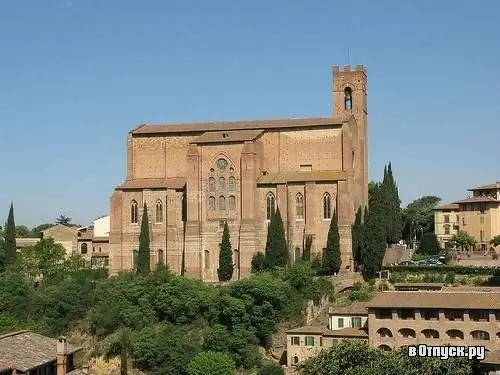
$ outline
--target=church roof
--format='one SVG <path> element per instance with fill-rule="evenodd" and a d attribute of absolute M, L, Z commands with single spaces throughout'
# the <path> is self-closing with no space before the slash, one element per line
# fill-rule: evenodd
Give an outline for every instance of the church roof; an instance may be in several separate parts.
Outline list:
<path fill-rule="evenodd" d="M 178 189 L 182 189 L 186 183 L 186 178 L 150 178 L 136 179 L 125 181 L 125 183 L 117 187 L 116 190 L 123 190 L 146 189 L 161 189 L 165 188 Z"/>
<path fill-rule="evenodd" d="M 261 176 L 258 181 L 259 184 L 284 184 L 288 182 L 311 182 L 334 181 L 341 181 L 347 179 L 347 172 L 344 171 L 325 170 L 321 171 L 313 171 L 301 172 L 297 171 L 268 173 Z"/>
<path fill-rule="evenodd" d="M 258 129 L 253 130 L 226 131 L 210 131 L 204 133 L 193 141 L 190 143 L 197 144 L 224 143 L 241 142 L 252 141 L 264 133 L 264 130 Z"/>
<path fill-rule="evenodd" d="M 318 127 L 336 125 L 340 126 L 351 119 L 352 115 L 347 114 L 342 116 L 330 117 L 294 118 L 284 119 L 262 120 L 240 121 L 231 121 L 225 122 L 221 121 L 198 123 L 160 124 L 144 124 L 137 127 L 130 132 L 133 135 L 144 135 L 172 133 L 186 133 L 214 131 L 231 131 L 245 130 L 298 128 L 305 127 Z"/>

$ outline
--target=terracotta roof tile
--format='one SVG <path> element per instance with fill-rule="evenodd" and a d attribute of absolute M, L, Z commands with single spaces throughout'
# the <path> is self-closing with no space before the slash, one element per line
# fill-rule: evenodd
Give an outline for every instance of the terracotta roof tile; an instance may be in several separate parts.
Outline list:
<path fill-rule="evenodd" d="M 299 334 L 301 333 L 306 334 L 315 334 L 320 335 L 327 331 L 327 328 L 323 327 L 315 326 L 302 326 L 304 327 L 300 327 L 288 330 L 286 333 L 289 334 L 294 334 L 292 333 Z"/>
<path fill-rule="evenodd" d="M 368 338 L 368 333 L 366 329 L 360 328 L 346 327 L 346 328 L 335 330 L 329 330 L 325 332 L 324 332 L 323 336 L 332 337 L 347 337 L 364 338 Z"/>
<path fill-rule="evenodd" d="M 388 291 L 377 294 L 369 304 L 367 308 L 431 308 L 454 309 L 500 309 L 500 293 L 488 292 L 459 291 L 455 292 L 447 290 L 434 292 L 418 291 Z"/>
<path fill-rule="evenodd" d="M 454 203 L 458 204 L 469 203 L 481 203 L 496 202 L 500 202 L 494 198 L 489 196 L 471 196 L 473 197 L 468 197 L 462 200 L 454 202 Z"/>
<path fill-rule="evenodd" d="M 190 143 L 197 144 L 225 143 L 240 142 L 253 141 L 265 132 L 263 131 L 265 130 L 257 129 L 255 130 L 249 130 L 227 131 L 212 131 L 206 132 L 201 135 Z"/>
<path fill-rule="evenodd" d="M 453 210 L 457 210 L 459 209 L 459 205 L 455 203 L 451 203 L 449 204 L 441 205 L 434 208 L 435 211 L 440 211 Z"/>
<path fill-rule="evenodd" d="M 182 189 L 186 183 L 186 178 L 166 178 L 134 179 L 126 181 L 125 183 L 117 187 L 116 190 L 123 190 L 146 189 L 163 189 L 167 188 L 178 189 Z"/>
<path fill-rule="evenodd" d="M 497 182 L 485 185 L 480 186 L 473 188 L 467 190 L 469 191 L 474 191 L 485 190 L 489 190 L 500 189 L 500 182 L 497 181 Z"/>
<path fill-rule="evenodd" d="M 137 127 L 131 131 L 131 135 L 148 135 L 166 133 L 190 133 L 213 131 L 245 130 L 260 129 L 278 129 L 289 128 L 312 127 L 316 127 L 337 125 L 341 125 L 351 119 L 353 115 L 344 115 L 346 116 L 328 117 L 316 117 L 306 118 L 284 119 L 262 120 L 240 121 L 230 121 L 228 122 L 222 121 L 198 123 L 162 124 L 157 125 L 151 124 L 144 124 Z"/>
<path fill-rule="evenodd" d="M 20 331 L 0 336 L 0 363 L 6 363 L 17 370 L 24 372 L 42 365 L 56 360 L 56 351 L 57 339 L 55 339 L 26 331 Z M 81 350 L 80 348 L 67 344 L 68 354 Z"/>
<path fill-rule="evenodd" d="M 369 302 L 356 302 L 348 306 L 330 309 L 329 314 L 334 315 L 367 315 L 368 313 L 367 307 L 368 303 Z"/>
<path fill-rule="evenodd" d="M 261 176 L 258 180 L 258 184 L 283 184 L 289 182 L 305 182 L 309 181 L 313 182 L 330 181 L 344 181 L 347 177 L 347 172 L 343 171 L 328 171 L 317 171 L 301 172 L 297 171 L 283 172 L 272 172 Z"/>

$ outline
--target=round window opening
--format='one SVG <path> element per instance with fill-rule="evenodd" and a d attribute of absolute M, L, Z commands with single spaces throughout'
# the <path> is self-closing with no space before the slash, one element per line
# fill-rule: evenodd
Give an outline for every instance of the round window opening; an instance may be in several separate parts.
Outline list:
<path fill-rule="evenodd" d="M 217 162 L 217 167 L 221 170 L 225 170 L 227 168 L 228 164 L 228 162 L 224 159 L 219 159 Z"/>

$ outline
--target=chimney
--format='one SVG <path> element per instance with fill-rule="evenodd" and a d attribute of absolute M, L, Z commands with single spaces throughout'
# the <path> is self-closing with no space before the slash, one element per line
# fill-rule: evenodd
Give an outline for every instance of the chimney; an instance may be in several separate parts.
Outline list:
<path fill-rule="evenodd" d="M 66 375 L 67 373 L 67 346 L 66 337 L 62 336 L 58 338 L 56 347 L 57 359 L 57 375 Z"/>

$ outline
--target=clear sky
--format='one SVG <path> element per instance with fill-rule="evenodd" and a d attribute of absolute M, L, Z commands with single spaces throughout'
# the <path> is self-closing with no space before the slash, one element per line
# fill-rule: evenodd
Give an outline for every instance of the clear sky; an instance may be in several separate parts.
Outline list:
<path fill-rule="evenodd" d="M 140 123 L 178 122 L 320 116 L 331 114 L 331 64 L 364 64 L 368 71 L 370 179 L 380 179 L 384 164 L 391 161 L 404 204 L 423 195 L 437 195 L 447 201 L 467 196 L 466 188 L 500 180 L 499 154 L 500 56 L 500 2 L 496 0 L 386 0 L 382 1 L 290 0 L 244 1 L 214 0 L 0 0 L 0 217 L 7 214 L 9 202 L 14 200 L 17 223 L 30 226 L 55 220 L 62 213 L 83 224 L 107 212 L 112 189 L 125 179 L 126 133 Z"/>

